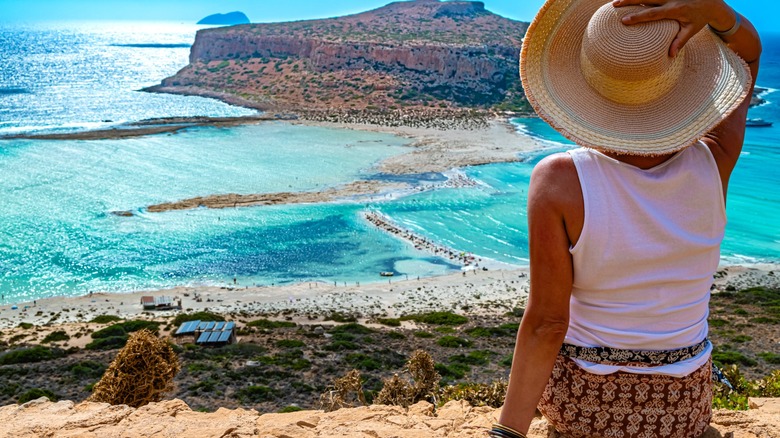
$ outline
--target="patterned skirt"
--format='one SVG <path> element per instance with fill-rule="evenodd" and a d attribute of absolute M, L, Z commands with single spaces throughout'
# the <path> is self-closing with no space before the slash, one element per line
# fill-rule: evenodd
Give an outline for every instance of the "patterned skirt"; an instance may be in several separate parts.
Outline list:
<path fill-rule="evenodd" d="M 706 364 L 690 375 L 680 378 L 658 375 L 645 375 L 620 372 L 607 375 L 599 375 L 586 372 L 568 357 L 559 354 L 550 379 L 540 401 L 538 408 L 559 433 L 572 438 L 693 438 L 698 437 L 706 431 L 712 416 L 712 403 L 711 362 Z"/>

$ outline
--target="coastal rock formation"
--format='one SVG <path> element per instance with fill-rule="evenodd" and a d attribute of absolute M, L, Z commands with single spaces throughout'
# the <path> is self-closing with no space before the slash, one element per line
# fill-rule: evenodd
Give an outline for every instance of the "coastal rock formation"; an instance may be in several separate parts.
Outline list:
<path fill-rule="evenodd" d="M 400 407 L 379 405 L 340 410 L 328 413 L 321 411 L 304 411 L 282 414 L 260 414 L 253 410 L 230 410 L 222 408 L 213 413 L 194 412 L 181 400 L 165 401 L 134 409 L 124 405 L 116 406 L 100 403 L 87 403 L 75 404 L 70 401 L 53 403 L 43 398 L 20 405 L 12 405 L 0 408 L 0 421 L 3 425 L 3 437 L 19 438 L 49 436 L 53 437 L 68 436 L 99 437 L 125 436 L 142 437 L 180 437 L 185 436 L 208 437 L 290 437 L 303 438 L 326 437 L 403 437 L 408 438 L 463 437 L 485 437 L 485 432 L 498 417 L 499 411 L 488 407 L 473 407 L 465 402 L 452 401 L 434 412 L 433 406 L 426 402 L 420 402 L 406 409 Z M 735 437 L 740 438 L 767 438 L 780 436 L 780 399 L 760 399 L 752 401 L 750 411 L 716 411 L 710 428 L 701 438 Z M 560 436 L 549 429 L 546 420 L 537 417 L 528 434 L 528 438 L 552 438 Z"/>
<path fill-rule="evenodd" d="M 441 108 L 470 107 L 516 109 L 527 108 L 520 86 L 518 64 L 521 41 L 528 24 L 501 17 L 486 10 L 482 2 L 417 0 L 392 3 L 376 10 L 339 18 L 267 24 L 256 24 L 200 30 L 190 53 L 190 65 L 149 91 L 235 96 L 243 100 L 243 104 L 261 108 L 326 109 L 337 108 L 367 110 L 405 108 Z"/>
<path fill-rule="evenodd" d="M 233 25 L 246 24 L 251 23 L 249 19 L 243 12 L 235 11 L 229 13 L 221 14 L 217 14 L 209 15 L 201 20 L 196 24 L 215 25 Z"/>

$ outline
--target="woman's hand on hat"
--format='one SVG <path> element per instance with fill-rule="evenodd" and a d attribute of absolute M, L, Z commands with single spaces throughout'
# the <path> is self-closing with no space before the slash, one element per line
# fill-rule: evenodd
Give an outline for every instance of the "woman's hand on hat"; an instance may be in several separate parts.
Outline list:
<path fill-rule="evenodd" d="M 627 25 L 634 25 L 642 23 L 670 19 L 680 22 L 680 31 L 670 46 L 669 55 L 674 58 L 690 39 L 708 24 L 717 29 L 729 29 L 736 21 L 736 14 L 723 0 L 615 0 L 612 4 L 616 7 L 620 7 L 640 5 L 648 6 L 644 11 L 625 16 L 622 21 Z"/>

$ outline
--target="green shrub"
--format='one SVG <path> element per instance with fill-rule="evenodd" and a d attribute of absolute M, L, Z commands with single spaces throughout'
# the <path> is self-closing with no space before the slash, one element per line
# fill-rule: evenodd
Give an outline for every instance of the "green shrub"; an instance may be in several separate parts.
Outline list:
<path fill-rule="evenodd" d="M 206 311 L 200 311 L 195 313 L 187 314 L 180 314 L 175 317 L 173 321 L 173 325 L 178 327 L 185 322 L 194 321 L 225 321 L 225 318 L 221 315 Z"/>
<path fill-rule="evenodd" d="M 441 376 L 443 381 L 448 382 L 461 379 L 465 377 L 465 374 L 471 370 L 470 366 L 465 364 L 459 363 L 455 363 L 447 365 L 439 363 L 435 364 L 435 369 Z"/>
<path fill-rule="evenodd" d="M 8 352 L 4 354 L 0 355 L 0 365 L 4 365 L 28 363 L 32 363 L 50 360 L 65 356 L 65 351 L 58 349 L 54 349 L 42 346 L 36 346 L 34 347 L 21 349 Z"/>
<path fill-rule="evenodd" d="M 764 316 L 760 317 L 752 318 L 749 321 L 753 323 L 764 324 L 780 324 L 780 318 L 762 317 Z"/>
<path fill-rule="evenodd" d="M 86 349 L 91 350 L 105 350 L 116 349 L 124 347 L 129 337 L 127 334 L 122 336 L 114 336 L 103 338 L 99 338 L 92 341 L 85 346 Z"/>
<path fill-rule="evenodd" d="M 737 343 L 742 343 L 751 341 L 753 338 L 747 335 L 737 335 L 730 338 L 731 341 Z"/>
<path fill-rule="evenodd" d="M 243 403 L 256 403 L 273 400 L 275 396 L 275 391 L 269 387 L 262 385 L 253 385 L 240 389 L 237 393 L 237 398 Z"/>
<path fill-rule="evenodd" d="M 462 325 L 469 321 L 466 317 L 449 312 L 430 312 L 425 314 L 408 315 L 399 319 L 404 320 L 411 320 L 420 323 L 435 325 Z"/>
<path fill-rule="evenodd" d="M 758 365 L 756 361 L 738 352 L 734 351 L 727 351 L 715 350 L 712 354 L 713 361 L 720 366 L 728 364 L 741 364 L 747 366 L 753 366 Z"/>
<path fill-rule="evenodd" d="M 334 312 L 329 315 L 325 317 L 325 321 L 332 321 L 340 323 L 353 323 L 357 322 L 357 317 L 353 315 L 340 312 Z"/>
<path fill-rule="evenodd" d="M 252 321 L 246 324 L 247 327 L 254 327 L 262 329 L 268 329 L 268 330 L 280 328 L 293 328 L 297 326 L 294 322 L 284 321 L 273 321 L 266 319 L 260 319 L 258 320 Z"/>
<path fill-rule="evenodd" d="M 65 341 L 69 340 L 70 336 L 66 332 L 62 330 L 58 330 L 50 333 L 42 339 L 41 343 L 47 343 Z"/>
<path fill-rule="evenodd" d="M 272 356 L 262 356 L 257 358 L 257 361 L 269 365 L 276 365 L 284 368 L 288 368 L 294 370 L 303 370 L 311 368 L 311 362 L 308 360 L 303 358 L 304 353 L 300 350 L 288 350 Z"/>
<path fill-rule="evenodd" d="M 415 331 L 417 332 L 413 332 L 413 334 L 415 337 L 422 338 L 431 338 L 435 336 L 432 333 L 424 331 Z"/>
<path fill-rule="evenodd" d="M 355 323 L 342 324 L 344 325 L 337 326 L 330 330 L 330 334 L 336 334 L 347 333 L 355 335 L 363 335 L 373 333 L 371 329 L 362 325 Z"/>
<path fill-rule="evenodd" d="M 92 361 L 84 361 L 72 365 L 69 369 L 72 374 L 77 378 L 100 378 L 103 374 L 107 367 L 103 364 L 98 362 Z"/>
<path fill-rule="evenodd" d="M 52 392 L 46 389 L 33 388 L 24 393 L 17 398 L 17 403 L 22 404 L 32 400 L 35 400 L 42 397 L 47 397 L 51 401 L 58 402 L 58 397 Z"/>
<path fill-rule="evenodd" d="M 710 327 L 715 328 L 720 328 L 724 327 L 729 324 L 728 320 L 716 318 L 713 318 L 708 321 Z"/>
<path fill-rule="evenodd" d="M 366 354 L 362 353 L 353 353 L 347 355 L 345 359 L 352 366 L 357 369 L 370 371 L 377 370 L 382 368 L 381 362 L 374 358 Z"/>
<path fill-rule="evenodd" d="M 28 330 L 34 327 L 34 325 L 30 323 L 24 322 L 22 322 L 18 324 L 18 327 L 24 329 L 24 330 Z"/>
<path fill-rule="evenodd" d="M 391 327 L 399 327 L 401 324 L 401 320 L 397 318 L 380 318 L 377 320 L 380 324 L 385 325 Z"/>
<path fill-rule="evenodd" d="M 498 363 L 501 365 L 505 367 L 511 367 L 512 365 L 513 358 L 513 354 L 510 354 L 501 359 L 502 360 Z"/>
<path fill-rule="evenodd" d="M 350 341 L 336 340 L 324 346 L 323 349 L 329 351 L 350 351 L 358 349 L 358 345 Z"/>
<path fill-rule="evenodd" d="M 142 329 L 147 329 L 156 334 L 159 330 L 159 323 L 145 320 L 132 320 L 125 322 L 114 324 L 92 333 L 91 336 L 94 339 L 117 337 L 125 337 L 130 333 L 138 331 Z"/>
<path fill-rule="evenodd" d="M 212 378 L 206 378 L 199 381 L 189 386 L 187 389 L 191 392 L 195 393 L 199 392 L 204 393 L 210 393 L 215 391 L 216 387 L 219 382 Z"/>
<path fill-rule="evenodd" d="M 470 352 L 466 355 L 461 354 L 459 355 L 452 356 L 447 360 L 451 363 L 460 363 L 470 365 L 485 365 L 489 363 L 490 359 L 495 353 L 490 351 L 484 350 L 478 350 Z"/>
<path fill-rule="evenodd" d="M 278 411 L 280 413 L 289 413 L 301 411 L 304 409 L 300 407 L 295 405 L 290 405 L 283 408 Z"/>
<path fill-rule="evenodd" d="M 278 340 L 276 343 L 276 347 L 281 348 L 295 348 L 304 347 L 306 344 L 302 341 L 295 339 L 281 339 L 283 340 Z"/>
<path fill-rule="evenodd" d="M 511 323 L 507 324 L 504 324 L 498 327 L 481 327 L 479 326 L 468 329 L 465 332 L 470 336 L 487 338 L 492 337 L 508 337 L 515 336 L 519 325 L 515 323 Z"/>
<path fill-rule="evenodd" d="M 445 334 L 451 334 L 456 333 L 455 329 L 449 326 L 441 326 L 439 327 L 434 328 L 434 332 Z"/>
<path fill-rule="evenodd" d="M 398 340 L 405 339 L 406 337 L 406 335 L 404 333 L 396 331 L 390 331 L 392 332 L 388 332 L 387 335 L 389 338 Z"/>
<path fill-rule="evenodd" d="M 769 352 L 765 352 L 763 353 L 759 353 L 758 356 L 767 362 L 767 363 L 776 365 L 780 365 L 780 354 L 777 354 Z"/>
<path fill-rule="evenodd" d="M 123 319 L 119 317 L 114 315 L 101 315 L 94 318 L 90 321 L 88 322 L 93 323 L 105 324 L 122 320 Z"/>
<path fill-rule="evenodd" d="M 472 343 L 470 340 L 453 336 L 444 336 L 436 341 L 439 346 L 450 348 L 455 348 L 468 347 L 472 345 Z"/>

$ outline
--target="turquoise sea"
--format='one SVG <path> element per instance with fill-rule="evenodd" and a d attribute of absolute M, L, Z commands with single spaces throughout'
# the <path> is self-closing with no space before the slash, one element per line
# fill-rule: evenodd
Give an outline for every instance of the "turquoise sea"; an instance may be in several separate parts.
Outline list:
<path fill-rule="evenodd" d="M 376 162 L 402 152 L 408 140 L 390 135 L 318 128 L 277 123 L 231 128 L 198 128 L 177 134 L 108 141 L 54 141 L 0 140 L 0 291 L 5 303 L 99 291 L 119 292 L 195 284 L 225 284 L 235 277 L 240 284 L 276 284 L 311 280 L 359 282 L 379 281 L 378 271 L 390 271 L 411 276 L 439 275 L 459 268 L 369 226 L 359 215 L 365 208 L 377 209 L 409 229 L 457 249 L 517 265 L 527 264 L 527 232 L 524 205 L 532 166 L 550 151 L 571 147 L 539 119 L 515 119 L 518 129 L 546 140 L 551 149 L 523 156 L 524 162 L 467 168 L 462 171 L 480 183 L 476 187 L 438 190 L 372 201 L 176 212 L 154 214 L 144 211 L 146 205 L 215 193 L 264 193 L 322 189 L 358 179 L 389 177 L 374 170 Z M 99 127 L 140 119 L 181 115 L 241 115 L 253 112 L 203 98 L 147 94 L 134 91 L 156 83 L 185 65 L 196 26 L 174 24 L 57 24 L 0 26 L 0 133 L 64 131 Z M 780 183 L 778 140 L 780 128 L 780 92 L 768 92 L 769 104 L 752 110 L 751 116 L 776 121 L 776 127 L 750 130 L 742 161 L 733 179 L 729 203 L 730 222 L 723 248 L 724 262 L 780 261 L 780 197 L 776 189 Z M 765 38 L 766 53 L 758 85 L 780 89 L 780 37 Z M 411 180 L 441 179 L 436 175 L 410 176 Z M 110 211 L 133 211 L 133 217 L 118 217 Z"/>

